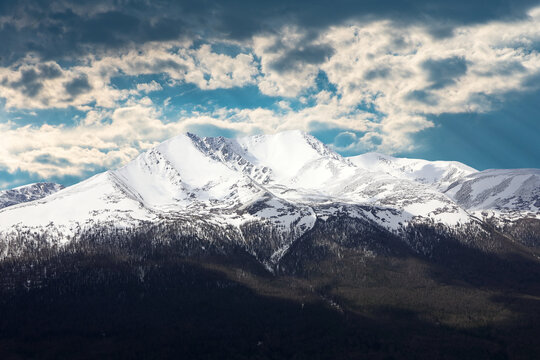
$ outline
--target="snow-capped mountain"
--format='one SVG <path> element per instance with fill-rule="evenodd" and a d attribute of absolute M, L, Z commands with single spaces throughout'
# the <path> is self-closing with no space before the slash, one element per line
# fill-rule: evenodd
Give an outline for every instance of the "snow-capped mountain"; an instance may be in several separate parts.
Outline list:
<path fill-rule="evenodd" d="M 33 184 L 25 185 L 8 190 L 0 191 L 0 209 L 3 208 L 21 203 L 27 202 L 43 198 L 56 192 L 64 188 L 62 185 L 54 183 L 35 183 Z"/>
<path fill-rule="evenodd" d="M 177 136 L 145 152 L 121 168 L 103 173 L 41 199 L 0 210 L 0 240 L 9 243 L 22 232 L 41 234 L 62 245 L 96 228 L 121 229 L 135 229 L 142 224 L 185 224 L 192 230 L 209 226 L 222 229 L 225 239 L 245 248 L 265 264 L 275 264 L 293 243 L 320 221 L 339 216 L 357 219 L 370 226 L 400 236 L 412 225 L 420 224 L 457 230 L 479 222 L 466 210 L 483 210 L 482 206 L 494 206 L 495 201 L 481 202 L 484 192 L 476 188 L 490 185 L 493 181 L 481 182 L 483 173 L 456 162 L 430 162 L 422 160 L 398 159 L 376 154 L 367 154 L 351 158 L 344 158 L 310 135 L 297 131 L 231 139 L 221 137 L 203 138 L 189 133 Z M 523 185 L 509 187 L 506 193 L 499 185 L 500 193 L 510 200 L 497 205 L 511 207 L 538 196 L 538 177 L 519 178 Z M 508 194 L 509 188 L 520 192 L 519 201 Z M 260 228 L 260 235 L 252 230 L 254 225 Z M 465 194 L 469 188 L 475 189 L 469 197 Z M 538 199 L 534 208 L 529 209 L 538 213 Z"/>
<path fill-rule="evenodd" d="M 352 157 L 348 159 L 357 166 L 370 171 L 379 171 L 390 174 L 396 177 L 431 185 L 442 191 L 446 190 L 450 185 L 466 176 L 477 172 L 478 171 L 462 163 L 454 161 L 430 161 L 419 159 L 397 158 L 390 156 L 377 153 L 368 153 Z"/>

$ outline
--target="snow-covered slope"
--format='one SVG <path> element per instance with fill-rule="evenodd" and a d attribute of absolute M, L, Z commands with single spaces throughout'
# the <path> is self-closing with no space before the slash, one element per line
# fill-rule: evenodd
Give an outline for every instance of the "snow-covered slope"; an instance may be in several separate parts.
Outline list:
<path fill-rule="evenodd" d="M 397 158 L 377 153 L 368 153 L 348 158 L 356 166 L 369 171 L 379 171 L 401 179 L 407 179 L 415 182 L 429 185 L 451 198 L 463 209 L 480 218 L 490 217 L 501 220 L 510 221 L 526 217 L 540 218 L 540 169 L 534 169 L 492 170 L 478 171 L 464 164 L 453 161 L 430 161 L 418 159 Z"/>
<path fill-rule="evenodd" d="M 5 231 L 14 230 L 41 230 L 64 236 L 70 236 L 86 228 L 101 223 L 108 223 L 118 227 L 135 225 L 138 220 L 152 219 L 152 214 L 135 199 L 127 195 L 110 172 L 105 172 L 72 186 L 59 191 L 47 197 L 37 200 L 16 205 L 0 210 L 0 229 Z"/>
<path fill-rule="evenodd" d="M 494 216 L 509 220 L 514 220 L 519 218 L 528 217 L 540 218 L 540 169 L 516 169 L 512 170 L 487 170 L 469 175 L 456 182 L 445 193 L 452 198 L 462 207 L 479 216 Z"/>
<path fill-rule="evenodd" d="M 229 139 L 221 137 L 203 138 L 188 133 L 177 136 L 145 152 L 123 167 L 100 174 L 45 198 L 0 210 L 0 240 L 22 231 L 53 234 L 58 241 L 65 242 L 94 227 L 135 228 L 143 223 L 173 222 L 188 219 L 194 224 L 205 223 L 232 231 L 234 239 L 256 254 L 255 244 L 264 240 L 262 235 L 255 240 L 247 238 L 246 227 L 255 224 L 271 229 L 272 242 L 264 252 L 265 259 L 274 263 L 297 238 L 313 227 L 317 219 L 323 221 L 332 215 L 353 217 L 398 234 L 409 224 L 436 224 L 455 229 L 475 221 L 466 210 L 493 204 L 470 199 L 463 194 L 479 173 L 463 164 L 451 162 L 429 162 L 421 160 L 398 159 L 376 154 L 367 154 L 351 158 L 342 157 L 308 134 L 296 130 L 277 134 Z M 537 196 L 538 178 L 524 179 L 519 189 L 522 198 Z M 520 201 L 514 199 L 504 202 L 505 206 L 517 206 Z M 439 190 L 447 187 L 455 183 L 446 194 Z M 473 197 L 478 197 L 479 190 L 474 190 Z M 529 210 L 539 212 L 537 205 Z"/>
<path fill-rule="evenodd" d="M 3 208 L 14 205 L 43 198 L 56 192 L 64 188 L 62 185 L 54 183 L 35 183 L 33 184 L 25 185 L 8 190 L 0 191 L 0 209 Z"/>
<path fill-rule="evenodd" d="M 447 189 L 451 184 L 465 176 L 476 173 L 478 171 L 460 162 L 452 161 L 430 161 L 419 159 L 397 158 L 390 156 L 377 153 L 367 153 L 349 158 L 356 166 L 372 171 L 379 171 L 387 173 L 399 178 L 407 179 L 426 184 L 432 185 L 439 190 L 443 191 Z"/>

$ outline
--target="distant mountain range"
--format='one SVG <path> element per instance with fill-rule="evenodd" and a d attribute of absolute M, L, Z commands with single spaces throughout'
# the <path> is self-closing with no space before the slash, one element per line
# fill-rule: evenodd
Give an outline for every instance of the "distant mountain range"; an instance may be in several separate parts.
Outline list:
<path fill-rule="evenodd" d="M 21 232 L 40 234 L 52 242 L 66 243 L 99 229 L 134 231 L 143 225 L 183 224 L 203 228 L 207 226 L 230 233 L 230 238 L 210 241 L 227 241 L 244 248 L 269 268 L 276 266 L 292 244 L 303 235 L 313 229 L 317 221 L 324 221 L 330 217 L 344 217 L 363 221 L 373 227 L 404 238 L 412 226 L 427 225 L 455 232 L 480 231 L 482 221 L 489 220 L 491 224 L 510 227 L 518 220 L 540 218 L 540 169 L 478 171 L 459 162 L 415 160 L 370 153 L 352 157 L 342 157 L 313 137 L 298 130 L 274 134 L 230 139 L 221 137 L 202 138 L 190 133 L 177 136 L 145 152 L 122 168 L 105 172 L 65 189 L 56 184 L 39 183 L 1 192 L 0 198 L 0 241 L 8 245 L 12 237 Z M 272 234 L 272 241 L 247 239 L 246 229 L 255 225 L 263 227 Z M 4 246 L 3 257 L 8 256 L 10 246 Z"/>

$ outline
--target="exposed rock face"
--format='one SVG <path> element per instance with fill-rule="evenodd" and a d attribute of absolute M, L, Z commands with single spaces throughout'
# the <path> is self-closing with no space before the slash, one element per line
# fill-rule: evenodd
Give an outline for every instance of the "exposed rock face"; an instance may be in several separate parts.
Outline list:
<path fill-rule="evenodd" d="M 0 209 L 3 208 L 21 203 L 27 202 L 40 199 L 52 194 L 64 188 L 62 185 L 54 183 L 35 183 L 8 190 L 0 191 Z"/>

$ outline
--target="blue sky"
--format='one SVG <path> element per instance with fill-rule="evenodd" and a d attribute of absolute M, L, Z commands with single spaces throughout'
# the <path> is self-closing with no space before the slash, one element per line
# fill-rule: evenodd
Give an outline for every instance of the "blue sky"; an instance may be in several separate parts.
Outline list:
<path fill-rule="evenodd" d="M 487 9 L 483 1 L 408 1 L 310 2 L 309 8 L 296 1 L 264 3 L 241 0 L 228 2 L 208 1 L 202 7 L 198 1 L 102 1 L 0 1 L 0 37 L 4 42 L 0 52 L 0 189 L 37 181 L 54 181 L 69 185 L 100 171 L 121 166 L 141 152 L 180 132 L 191 131 L 203 136 L 238 136 L 298 129 L 309 132 L 345 156 L 371 151 L 432 160 L 458 160 L 478 169 L 497 168 L 540 167 L 540 123 L 539 119 L 540 77 L 540 4 L 536 1 L 493 1 Z"/>

